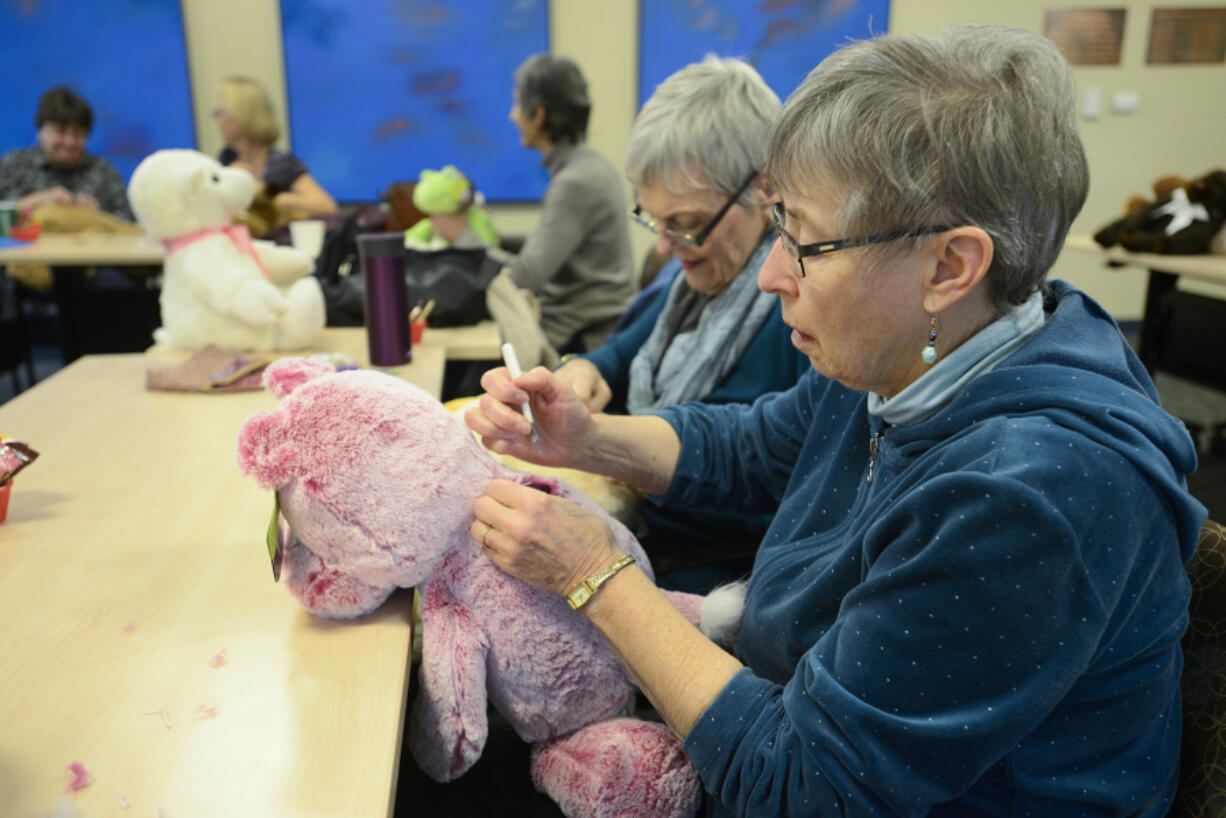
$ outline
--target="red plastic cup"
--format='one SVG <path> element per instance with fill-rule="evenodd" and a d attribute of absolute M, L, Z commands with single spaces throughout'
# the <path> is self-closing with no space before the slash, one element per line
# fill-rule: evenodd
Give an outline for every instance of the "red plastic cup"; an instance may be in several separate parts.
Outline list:
<path fill-rule="evenodd" d="M 421 344 L 427 324 L 424 321 L 410 322 L 410 330 L 411 344 L 416 345 Z"/>
<path fill-rule="evenodd" d="M 33 241 L 37 239 L 41 231 L 41 223 L 35 222 L 30 222 L 14 226 L 9 230 L 9 235 L 13 238 L 29 241 Z"/>
<path fill-rule="evenodd" d="M 0 523 L 4 522 L 6 518 L 12 484 L 11 480 L 0 486 Z"/>

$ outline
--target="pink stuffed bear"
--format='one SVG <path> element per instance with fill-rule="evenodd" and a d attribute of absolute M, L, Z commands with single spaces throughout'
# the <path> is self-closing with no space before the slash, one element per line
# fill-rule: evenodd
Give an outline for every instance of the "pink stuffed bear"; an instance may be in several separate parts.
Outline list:
<path fill-rule="evenodd" d="M 353 617 L 376 609 L 396 587 L 416 587 L 421 596 L 423 649 L 419 693 L 411 713 L 410 750 L 422 770 L 439 782 L 461 776 L 481 755 L 487 736 L 487 701 L 496 707 L 521 737 L 532 744 L 532 779 L 571 816 L 692 816 L 700 801 L 700 783 L 674 735 L 661 725 L 623 717 L 635 693 L 626 672 L 597 630 L 561 597 L 527 585 L 507 575 L 486 558 L 469 533 L 473 504 L 491 478 L 504 477 L 571 500 L 606 518 L 620 547 L 650 574 L 648 561 L 634 536 L 586 496 L 559 480 L 531 475 L 499 465 L 437 400 L 405 381 L 374 371 L 339 371 L 302 359 L 281 359 L 265 369 L 264 385 L 282 401 L 276 409 L 251 416 L 239 431 L 239 467 L 278 494 L 282 516 L 283 566 L 288 588 L 307 610 L 328 617 Z M 674 600 L 695 620 L 696 598 Z"/>

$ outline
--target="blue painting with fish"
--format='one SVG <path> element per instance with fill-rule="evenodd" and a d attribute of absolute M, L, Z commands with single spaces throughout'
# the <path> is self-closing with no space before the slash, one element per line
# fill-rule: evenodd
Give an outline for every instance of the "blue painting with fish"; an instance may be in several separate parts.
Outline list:
<path fill-rule="evenodd" d="M 548 50 L 548 0 L 371 0 L 359 3 L 348 0 L 281 0 L 290 128 L 293 150 L 310 168 L 313 176 L 341 201 L 372 201 L 393 181 L 415 181 L 422 169 L 456 165 L 490 201 L 536 201 L 542 196 L 548 180 L 537 153 L 520 147 L 516 128 L 508 121 L 515 69 L 531 54 Z"/>
<path fill-rule="evenodd" d="M 110 160 L 126 180 L 144 156 L 163 147 L 195 148 L 196 140 L 183 24 L 178 0 L 108 0 L 104 3 L 75 0 L 0 0 L 0 139 L 0 153 L 33 145 L 36 139 L 35 114 L 41 94 L 52 87 L 66 84 L 86 99 L 92 109 L 94 122 L 86 150 Z"/>
<path fill-rule="evenodd" d="M 852 39 L 863 39 L 888 31 L 889 0 L 643 0 L 640 4 L 640 47 L 639 102 L 645 102 L 660 82 L 679 69 L 712 53 L 722 57 L 741 57 L 751 63 L 783 100 L 825 56 Z"/>

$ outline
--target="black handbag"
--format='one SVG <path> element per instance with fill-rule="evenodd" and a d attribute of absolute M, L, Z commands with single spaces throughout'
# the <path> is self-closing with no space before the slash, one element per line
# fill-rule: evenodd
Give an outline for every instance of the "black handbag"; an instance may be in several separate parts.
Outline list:
<path fill-rule="evenodd" d="M 370 229 L 363 225 L 358 212 L 345 217 L 338 225 L 327 231 L 314 271 L 324 296 L 326 315 L 326 325 L 330 327 L 355 327 L 364 325 L 364 285 L 357 247 L 357 235 Z"/>
<path fill-rule="evenodd" d="M 484 293 L 501 266 L 487 256 L 484 248 L 449 248 L 426 250 L 405 248 L 404 269 L 409 306 L 434 300 L 435 304 L 428 318 L 428 324 L 437 327 L 464 326 L 475 324 L 489 317 Z M 356 215 L 351 215 L 327 233 L 314 270 L 324 296 L 326 312 L 326 325 L 330 327 L 364 326 L 364 280 L 357 245 L 358 235 L 369 232 Z"/>
<path fill-rule="evenodd" d="M 484 248 L 452 248 L 431 250 L 405 249 L 404 262 L 408 299 L 411 306 L 432 300 L 436 303 L 428 318 L 428 323 L 435 327 L 468 326 L 489 318 L 485 294 L 490 283 L 500 270 L 500 265 L 488 257 Z"/>

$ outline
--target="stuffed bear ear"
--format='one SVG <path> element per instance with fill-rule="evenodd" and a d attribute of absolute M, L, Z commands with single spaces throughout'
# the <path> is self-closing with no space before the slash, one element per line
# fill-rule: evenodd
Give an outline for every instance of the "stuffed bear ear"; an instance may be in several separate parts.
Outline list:
<path fill-rule="evenodd" d="M 298 458 L 294 446 L 286 439 L 284 413 L 274 410 L 254 414 L 245 421 L 239 432 L 237 450 L 238 465 L 243 474 L 252 474 L 263 488 L 279 488 L 287 484 L 295 477 Z"/>
<path fill-rule="evenodd" d="M 174 180 L 173 189 L 177 190 L 194 192 L 199 189 L 208 169 L 195 163 L 189 163 L 183 167 L 174 168 L 171 174 Z"/>
<path fill-rule="evenodd" d="M 329 365 L 310 361 L 304 358 L 281 358 L 265 368 L 262 378 L 265 388 L 280 400 L 306 382 L 320 376 L 336 371 Z"/>

